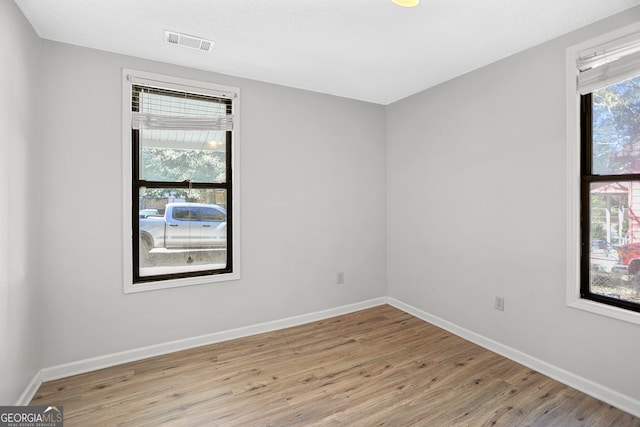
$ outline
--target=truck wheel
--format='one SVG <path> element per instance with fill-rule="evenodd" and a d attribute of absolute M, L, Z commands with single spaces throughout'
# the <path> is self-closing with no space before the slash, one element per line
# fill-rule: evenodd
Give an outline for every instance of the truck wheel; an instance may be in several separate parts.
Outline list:
<path fill-rule="evenodd" d="M 634 275 L 638 272 L 640 271 L 640 259 L 635 259 L 631 261 L 628 266 L 628 274 L 633 276 Z"/>
<path fill-rule="evenodd" d="M 151 239 L 148 235 L 140 235 L 140 263 L 143 265 L 147 265 L 151 264 L 152 259 L 152 255 L 150 252 L 153 247 L 153 243 Z"/>

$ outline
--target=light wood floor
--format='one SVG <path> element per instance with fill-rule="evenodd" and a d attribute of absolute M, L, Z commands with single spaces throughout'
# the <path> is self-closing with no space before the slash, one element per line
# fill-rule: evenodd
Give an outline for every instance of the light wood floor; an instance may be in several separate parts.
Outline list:
<path fill-rule="evenodd" d="M 443 426 L 640 426 L 640 420 L 597 400 L 389 306 L 382 306 L 301 326 L 161 356 L 42 384 L 31 404 L 36 405 L 63 405 L 65 426 L 159 425 L 184 426 Z"/>

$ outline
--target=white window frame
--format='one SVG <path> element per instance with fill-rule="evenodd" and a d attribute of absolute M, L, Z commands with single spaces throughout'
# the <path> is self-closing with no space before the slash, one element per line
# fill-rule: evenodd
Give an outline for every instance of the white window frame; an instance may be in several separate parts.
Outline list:
<path fill-rule="evenodd" d="M 580 94 L 578 90 L 577 79 L 578 74 L 577 61 L 581 53 L 625 38 L 632 37 L 635 33 L 640 40 L 640 22 L 617 30 L 571 47 L 566 50 L 566 81 L 567 129 L 567 235 L 566 302 L 569 307 L 636 324 L 640 324 L 640 313 L 581 298 L 580 291 L 580 156 L 581 143 L 580 138 Z"/>
<path fill-rule="evenodd" d="M 123 68 L 122 73 L 122 159 L 123 193 L 123 269 L 124 293 L 132 293 L 155 290 L 236 280 L 240 279 L 240 199 L 239 192 L 240 188 L 239 135 L 240 92 L 239 88 L 163 75 L 159 74 Z M 233 96 L 233 111 L 234 123 L 232 143 L 232 230 L 232 272 L 226 273 L 175 279 L 154 281 L 134 284 L 133 279 L 132 244 L 133 231 L 132 216 L 132 160 L 131 156 L 132 139 L 131 124 L 132 118 L 131 111 L 133 79 L 152 81 L 161 88 L 216 95 L 222 92 Z"/>

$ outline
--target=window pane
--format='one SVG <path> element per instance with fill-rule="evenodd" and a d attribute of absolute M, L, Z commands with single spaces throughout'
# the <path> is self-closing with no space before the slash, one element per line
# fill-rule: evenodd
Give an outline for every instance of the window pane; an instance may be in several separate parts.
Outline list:
<path fill-rule="evenodd" d="M 590 187 L 590 228 L 591 232 L 589 245 L 590 249 L 590 291 L 595 294 L 603 295 L 623 300 L 640 303 L 638 292 L 640 288 L 640 182 L 615 181 L 617 182 L 592 183 Z"/>
<path fill-rule="evenodd" d="M 221 183 L 226 182 L 226 131 L 176 130 L 158 130 L 140 129 L 140 179 L 148 181 L 173 182 L 182 182 L 186 180 L 194 182 Z"/>
<path fill-rule="evenodd" d="M 640 76 L 592 92 L 592 114 L 593 144 L 592 150 L 593 174 L 602 175 L 610 175 L 632 173 L 640 173 Z"/>
<path fill-rule="evenodd" d="M 162 128 L 143 128 L 139 130 L 140 150 L 140 178 L 147 181 L 178 182 L 184 181 L 221 183 L 226 181 L 226 130 L 202 129 L 198 124 L 196 129 L 189 129 L 183 124 L 173 125 L 168 129 Z M 228 103 L 216 98 L 158 90 L 139 91 L 133 108 L 143 114 L 183 119 L 188 118 L 221 118 L 227 115 Z"/>
<path fill-rule="evenodd" d="M 141 277 L 197 271 L 224 269 L 227 265 L 227 234 L 226 189 L 198 189 L 194 190 L 173 188 L 142 188 L 139 195 L 140 209 L 138 222 L 140 234 L 139 273 Z"/>

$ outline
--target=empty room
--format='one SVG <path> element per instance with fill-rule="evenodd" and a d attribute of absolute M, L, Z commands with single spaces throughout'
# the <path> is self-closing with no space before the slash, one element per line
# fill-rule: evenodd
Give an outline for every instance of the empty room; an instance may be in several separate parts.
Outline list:
<path fill-rule="evenodd" d="M 491 425 L 640 426 L 640 195 L 640 93 L 640 0 L 486 0 L 314 0 L 0 0 L 0 186 L 4 202 L 0 215 L 0 426 L 42 418 L 52 425 L 160 425 L 283 426 L 305 425 L 472 426 Z"/>

